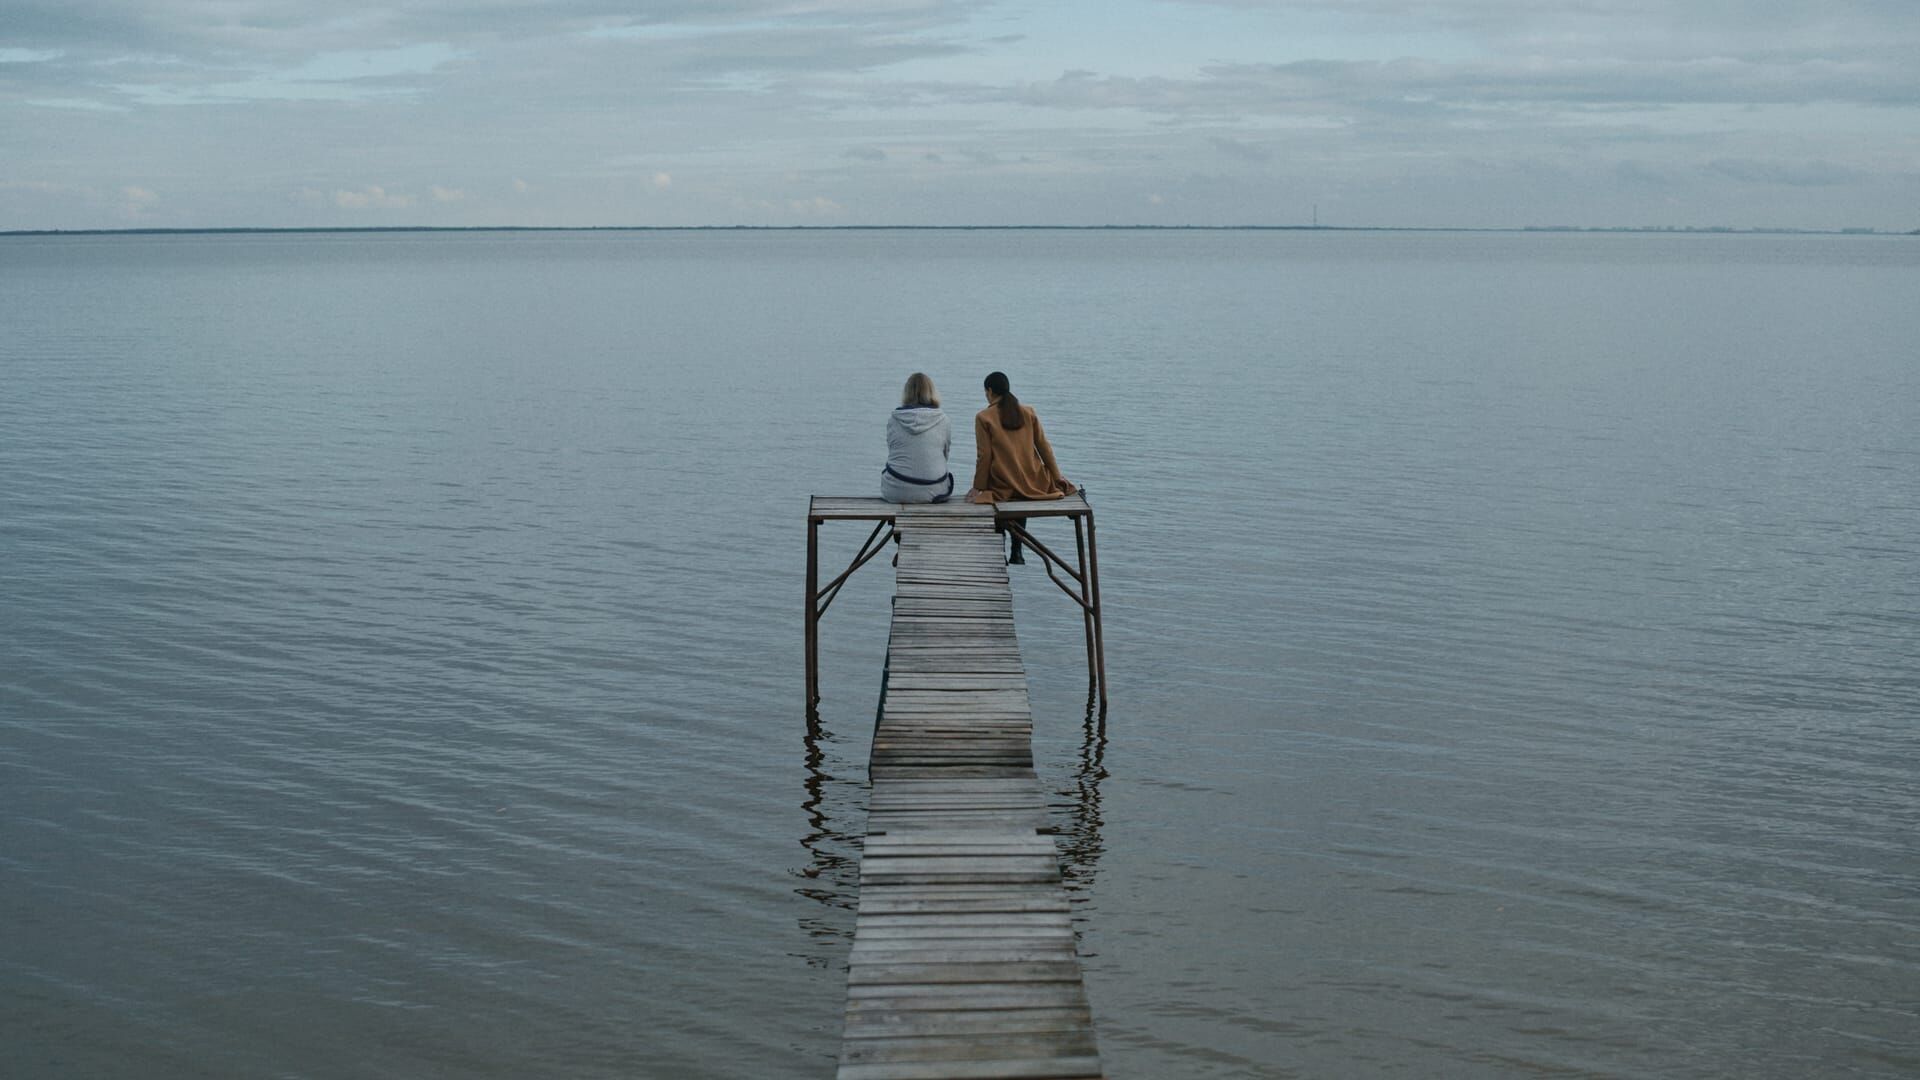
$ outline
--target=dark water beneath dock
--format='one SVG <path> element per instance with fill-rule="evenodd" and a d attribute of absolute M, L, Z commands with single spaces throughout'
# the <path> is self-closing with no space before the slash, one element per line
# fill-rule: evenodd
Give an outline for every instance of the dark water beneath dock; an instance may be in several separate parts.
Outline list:
<path fill-rule="evenodd" d="M 1056 795 L 1102 1046 L 1114 1076 L 1915 1076 L 1920 1051 L 1920 243 L 1900 238 L 976 232 L 0 238 L 0 1072 L 26 1077 L 827 1076 L 834 1059 L 889 575 L 859 576 L 826 620 L 820 726 L 800 709 L 804 496 L 874 488 L 886 414 L 906 373 L 924 368 L 947 392 L 964 469 L 980 376 L 1005 368 L 1099 509 L 1113 706 L 1103 732 L 1088 723 L 1078 619 L 1033 564 L 1015 574 L 1043 782 Z"/>

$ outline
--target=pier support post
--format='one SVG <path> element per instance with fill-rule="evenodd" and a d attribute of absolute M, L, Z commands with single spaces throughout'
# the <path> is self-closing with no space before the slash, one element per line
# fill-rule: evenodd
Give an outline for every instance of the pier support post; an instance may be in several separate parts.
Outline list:
<path fill-rule="evenodd" d="M 806 603 L 805 626 L 806 710 L 811 711 L 820 700 L 818 689 L 818 542 L 821 519 L 810 514 L 808 518 Z"/>
<path fill-rule="evenodd" d="M 1107 706 L 1107 685 L 1105 676 L 1103 627 L 1102 622 L 1094 517 L 1090 505 L 1086 519 L 1087 551 L 1086 571 L 1091 600 L 1087 613 L 1091 620 L 1093 635 L 1093 655 L 1097 670 L 1096 681 L 1099 703 L 1103 716 Z"/>
<path fill-rule="evenodd" d="M 1083 576 L 1081 584 L 1083 616 L 1083 624 L 1090 688 L 1097 688 L 1098 678 L 1096 667 L 1095 650 L 1094 623 L 1087 584 Z M 1087 550 L 1084 524 L 1078 515 L 1072 518 L 1075 531 L 1077 563 L 1082 567 L 1087 566 Z"/>

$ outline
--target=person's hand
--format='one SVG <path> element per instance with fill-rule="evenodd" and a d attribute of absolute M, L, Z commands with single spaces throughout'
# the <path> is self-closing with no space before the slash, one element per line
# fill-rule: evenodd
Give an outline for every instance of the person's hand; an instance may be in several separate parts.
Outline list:
<path fill-rule="evenodd" d="M 977 489 L 970 489 L 968 495 L 968 501 L 972 503 L 983 504 L 990 504 L 994 502 L 992 495 L 988 492 L 981 491 Z"/>

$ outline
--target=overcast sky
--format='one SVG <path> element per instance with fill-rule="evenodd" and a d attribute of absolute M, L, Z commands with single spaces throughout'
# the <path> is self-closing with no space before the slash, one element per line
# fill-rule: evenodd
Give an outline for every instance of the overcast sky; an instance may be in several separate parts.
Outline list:
<path fill-rule="evenodd" d="M 479 0 L 0 0 L 0 229 L 159 226 L 590 224 L 1295 224 L 1410 225 L 1680 225 L 1920 228 L 1920 0 Z"/>

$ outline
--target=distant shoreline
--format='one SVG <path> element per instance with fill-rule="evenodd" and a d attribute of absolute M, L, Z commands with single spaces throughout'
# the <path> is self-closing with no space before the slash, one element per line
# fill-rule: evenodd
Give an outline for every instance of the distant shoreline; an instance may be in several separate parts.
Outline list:
<path fill-rule="evenodd" d="M 1049 225 L 865 225 L 525 226 L 517 225 L 459 226 L 182 227 L 0 230 L 0 237 L 133 235 L 332 234 L 392 233 L 583 232 L 771 232 L 794 231 L 1214 231 L 1446 233 L 1536 233 L 1700 235 L 1920 236 L 1920 228 L 1906 232 L 1863 228 L 1817 229 L 1778 227 L 1739 228 L 1716 226 L 1520 226 L 1498 227 L 1443 226 L 1238 225 Z"/>

